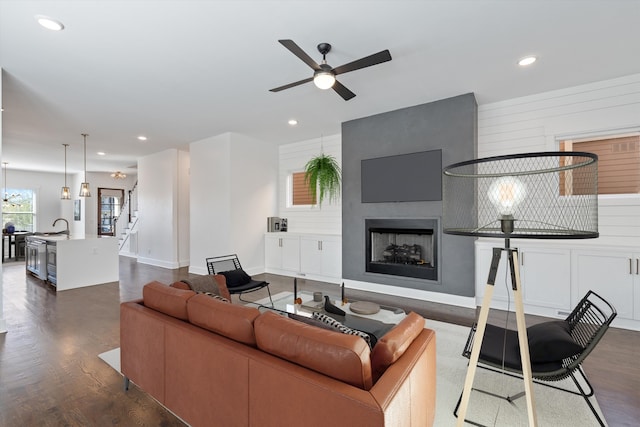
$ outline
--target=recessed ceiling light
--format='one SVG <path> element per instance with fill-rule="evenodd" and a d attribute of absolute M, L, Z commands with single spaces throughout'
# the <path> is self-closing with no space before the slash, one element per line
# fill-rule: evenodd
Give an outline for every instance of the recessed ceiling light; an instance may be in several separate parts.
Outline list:
<path fill-rule="evenodd" d="M 97 152 L 97 155 L 103 156 L 107 154 L 105 152 L 99 151 L 101 152 Z"/>
<path fill-rule="evenodd" d="M 522 58 L 518 61 L 518 65 L 523 66 L 527 66 L 532 64 L 538 59 L 534 56 L 530 56 Z"/>
<path fill-rule="evenodd" d="M 141 135 L 136 138 L 141 141 L 146 141 L 147 139 L 147 137 L 142 135 Z"/>
<path fill-rule="evenodd" d="M 64 25 L 59 21 L 53 18 L 47 16 L 41 15 L 35 15 L 35 18 L 38 23 L 45 28 L 54 31 L 60 31 L 64 29 Z"/>
<path fill-rule="evenodd" d="M 288 124 L 292 126 L 294 126 L 298 124 L 298 121 L 294 119 L 290 119 L 289 121 L 288 119 Z"/>

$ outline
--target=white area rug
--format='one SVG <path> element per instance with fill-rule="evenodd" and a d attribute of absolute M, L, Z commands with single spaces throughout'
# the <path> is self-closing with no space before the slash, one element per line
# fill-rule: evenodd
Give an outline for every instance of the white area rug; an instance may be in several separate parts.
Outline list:
<path fill-rule="evenodd" d="M 453 412 L 463 386 L 466 374 L 468 360 L 461 355 L 470 328 L 426 319 L 426 327 L 436 330 L 437 364 L 436 414 L 434 427 L 455 426 L 456 421 Z M 582 397 L 534 384 L 534 396 L 539 427 L 579 427 L 598 426 L 597 421 Z M 527 426 L 527 418 L 526 401 L 524 397 L 512 403 L 474 391 L 471 396 L 467 419 L 489 426 L 506 427 Z M 523 381 L 481 369 L 477 369 L 474 383 L 474 387 L 490 391 L 500 395 L 514 394 L 523 390 Z M 98 356 L 120 374 L 120 347 L 98 355 Z M 554 384 L 575 390 L 573 382 L 569 379 Z M 599 406 L 592 396 L 591 401 L 599 412 Z"/>
<path fill-rule="evenodd" d="M 454 426 L 456 421 L 453 412 L 463 387 L 467 369 L 468 359 L 461 356 L 470 328 L 426 319 L 426 327 L 436 330 L 437 360 L 437 389 L 435 426 Z M 539 427 L 575 427 L 600 426 L 582 397 L 570 394 L 534 383 L 533 389 L 538 423 Z M 511 427 L 528 425 L 526 403 L 525 397 L 518 399 L 513 403 L 475 391 L 471 395 L 467 419 L 484 425 Z M 523 380 L 512 378 L 482 369 L 477 369 L 473 387 L 489 391 L 503 396 L 516 394 L 524 389 Z M 577 390 L 571 378 L 552 384 L 573 390 Z M 593 396 L 590 401 L 600 413 L 596 400 Z"/>
<path fill-rule="evenodd" d="M 103 353 L 99 354 L 99 358 L 100 358 L 119 373 L 121 372 L 120 365 L 120 347 L 113 349 Z"/>

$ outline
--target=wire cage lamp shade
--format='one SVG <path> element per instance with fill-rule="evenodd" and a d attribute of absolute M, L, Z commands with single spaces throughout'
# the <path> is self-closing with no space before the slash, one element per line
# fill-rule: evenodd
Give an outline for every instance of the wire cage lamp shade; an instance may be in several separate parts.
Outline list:
<path fill-rule="evenodd" d="M 598 238 L 597 177 L 597 154 L 582 152 L 538 152 L 482 158 L 453 164 L 443 169 L 443 230 L 446 234 L 504 238 L 567 239 Z"/>

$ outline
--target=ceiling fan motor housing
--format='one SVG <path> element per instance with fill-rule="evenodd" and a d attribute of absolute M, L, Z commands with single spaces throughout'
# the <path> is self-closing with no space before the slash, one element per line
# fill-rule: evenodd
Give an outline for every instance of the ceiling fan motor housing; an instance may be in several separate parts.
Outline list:
<path fill-rule="evenodd" d="M 324 58 L 324 57 L 331 49 L 331 44 L 327 43 L 319 43 L 317 47 L 318 51 L 323 55 L 323 60 Z"/>

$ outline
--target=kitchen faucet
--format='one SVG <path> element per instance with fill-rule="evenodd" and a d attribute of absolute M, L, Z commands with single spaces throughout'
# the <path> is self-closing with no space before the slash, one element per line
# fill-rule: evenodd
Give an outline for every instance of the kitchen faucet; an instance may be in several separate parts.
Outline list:
<path fill-rule="evenodd" d="M 64 218 L 58 218 L 55 220 L 54 221 L 52 226 L 55 227 L 56 223 L 60 220 L 64 221 L 66 225 L 66 230 L 60 233 L 68 235 L 66 236 L 69 236 L 70 232 L 69 231 L 69 225 L 68 221 Z"/>

